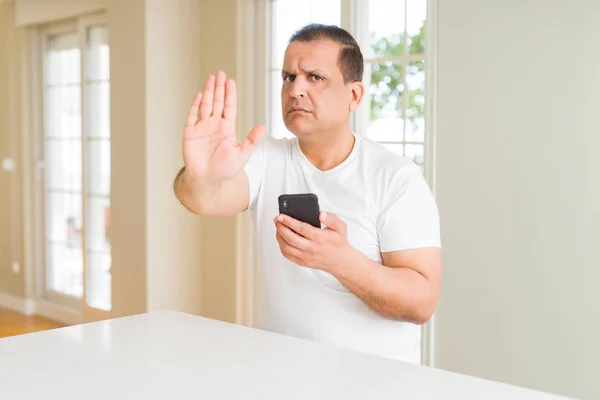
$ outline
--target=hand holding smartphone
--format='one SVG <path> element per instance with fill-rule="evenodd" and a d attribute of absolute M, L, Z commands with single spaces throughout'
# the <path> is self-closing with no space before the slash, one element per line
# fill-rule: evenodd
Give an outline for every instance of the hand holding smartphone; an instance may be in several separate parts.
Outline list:
<path fill-rule="evenodd" d="M 279 196 L 278 201 L 280 214 L 285 214 L 295 219 L 309 224 L 317 228 L 321 228 L 320 218 L 319 220 L 320 210 L 317 196 L 312 193 L 304 193 L 302 194 L 284 194 Z"/>

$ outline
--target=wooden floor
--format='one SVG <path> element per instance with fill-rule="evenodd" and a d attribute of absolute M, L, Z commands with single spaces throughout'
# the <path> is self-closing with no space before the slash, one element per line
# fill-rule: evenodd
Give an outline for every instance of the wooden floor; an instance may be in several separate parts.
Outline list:
<path fill-rule="evenodd" d="M 27 316 L 11 311 L 0 308 L 0 338 L 5 337 L 18 335 L 57 328 L 63 327 L 64 325 L 54 321 L 38 316 Z"/>

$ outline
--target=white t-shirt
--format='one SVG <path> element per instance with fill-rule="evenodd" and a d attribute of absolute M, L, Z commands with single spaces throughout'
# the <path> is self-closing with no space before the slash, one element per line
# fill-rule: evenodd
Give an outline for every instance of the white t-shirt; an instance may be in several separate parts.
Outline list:
<path fill-rule="evenodd" d="M 328 171 L 322 171 L 313 166 L 300 149 L 297 138 L 287 139 L 266 138 L 254 152 L 245 168 L 250 184 L 250 209 L 256 233 L 259 255 L 261 298 L 259 302 L 258 328 L 354 350 L 419 364 L 419 326 L 383 317 L 365 304 L 329 273 L 297 265 L 282 256 L 277 240 L 273 219 L 278 213 L 278 198 L 280 194 L 313 193 L 317 195 L 321 211 L 334 213 L 347 224 L 348 242 L 363 254 L 378 263 L 382 262 L 380 253 L 422 247 L 441 247 L 438 210 L 431 192 L 418 166 L 408 159 L 394 153 L 377 143 L 355 135 L 356 141 L 350 156 L 337 167 Z"/>

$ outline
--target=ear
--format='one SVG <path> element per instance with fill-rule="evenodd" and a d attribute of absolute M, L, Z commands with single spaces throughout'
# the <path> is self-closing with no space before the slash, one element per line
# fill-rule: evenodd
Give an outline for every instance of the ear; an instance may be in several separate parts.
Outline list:
<path fill-rule="evenodd" d="M 351 110 L 351 112 L 356 110 L 360 104 L 363 98 L 365 90 L 364 86 L 362 82 L 353 82 L 350 87 L 351 91 L 350 112 Z"/>

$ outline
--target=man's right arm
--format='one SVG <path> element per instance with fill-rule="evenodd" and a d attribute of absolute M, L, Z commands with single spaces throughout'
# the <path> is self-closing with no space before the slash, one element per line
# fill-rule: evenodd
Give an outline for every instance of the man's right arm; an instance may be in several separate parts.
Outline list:
<path fill-rule="evenodd" d="M 182 153 L 185 167 L 178 173 L 174 183 L 174 190 L 177 197 L 186 208 L 196 214 L 210 216 L 233 216 L 247 209 L 249 205 L 250 193 L 250 182 L 243 167 L 249 162 L 254 151 L 258 146 L 265 133 L 264 125 L 257 125 L 248 134 L 241 144 L 238 141 L 236 130 L 237 102 L 237 91 L 235 81 L 228 78 L 223 71 L 218 71 L 216 77 L 210 74 L 206 80 L 204 92 L 196 94 L 187 116 L 182 143 Z"/>
<path fill-rule="evenodd" d="M 185 170 L 184 166 L 176 176 L 174 183 L 174 192 L 181 203 L 190 211 L 196 214 L 206 216 L 233 216 L 246 210 L 249 204 L 249 181 L 245 171 L 242 169 L 231 178 L 223 181 L 218 185 L 214 185 L 208 184 L 192 177 Z"/>

